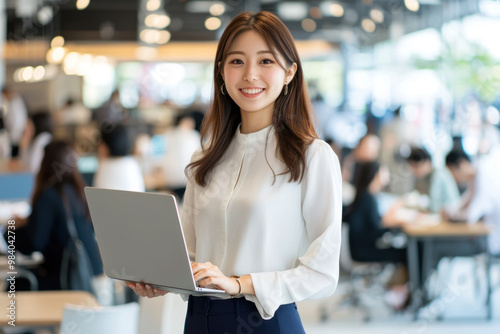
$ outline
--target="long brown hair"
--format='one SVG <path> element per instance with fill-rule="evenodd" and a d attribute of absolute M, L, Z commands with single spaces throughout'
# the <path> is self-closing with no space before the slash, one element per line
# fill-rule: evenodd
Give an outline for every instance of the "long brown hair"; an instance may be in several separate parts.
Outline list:
<path fill-rule="evenodd" d="M 301 63 L 291 34 L 287 27 L 274 14 L 264 11 L 256 13 L 245 12 L 238 15 L 231 21 L 225 30 L 218 44 L 214 65 L 214 97 L 210 108 L 203 121 L 201 136 L 202 140 L 210 134 L 208 143 L 203 148 L 203 157 L 193 162 L 187 166 L 186 171 L 193 169 L 195 180 L 200 186 L 205 186 L 207 182 L 207 177 L 223 156 L 229 146 L 241 120 L 240 109 L 228 94 L 223 95 L 220 88 L 224 82 L 221 73 L 230 47 L 234 41 L 241 33 L 252 30 L 260 34 L 272 50 L 283 57 L 285 64 L 279 64 L 285 71 L 296 63 L 297 67 L 294 77 L 288 84 L 288 93 L 279 95 L 275 102 L 272 124 L 275 130 L 278 143 L 275 154 L 284 162 L 290 175 L 289 182 L 302 180 L 305 169 L 305 151 L 309 145 L 317 136 L 312 119 L 311 107 L 303 74 Z"/>
<path fill-rule="evenodd" d="M 37 201 L 41 193 L 46 189 L 54 186 L 62 198 L 64 196 L 63 186 L 68 183 L 75 191 L 79 199 L 82 203 L 86 203 L 84 191 L 85 182 L 77 167 L 77 154 L 69 144 L 63 141 L 55 141 L 50 143 L 45 147 L 44 154 L 40 169 L 36 177 L 35 187 L 32 198 L 32 205 Z"/>

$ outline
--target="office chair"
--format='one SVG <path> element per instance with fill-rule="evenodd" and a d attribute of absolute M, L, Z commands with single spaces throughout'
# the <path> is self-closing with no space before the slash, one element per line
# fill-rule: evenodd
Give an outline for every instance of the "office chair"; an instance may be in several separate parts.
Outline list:
<path fill-rule="evenodd" d="M 138 334 L 138 326 L 139 306 L 136 302 L 122 305 L 102 307 L 102 308 L 83 307 L 71 305 L 67 305 L 64 311 L 63 317 L 60 329 L 60 334 L 71 334 L 75 333 L 86 334 L 108 334 L 112 333 L 129 334 Z"/>
<path fill-rule="evenodd" d="M 345 283 L 346 291 L 344 298 L 340 302 L 339 306 L 349 305 L 361 311 L 363 321 L 367 322 L 371 320 L 372 316 L 370 309 L 371 309 L 367 302 L 367 296 L 373 296 L 379 299 L 383 299 L 384 287 L 385 283 L 390 275 L 386 264 L 377 262 L 370 263 L 366 262 L 359 262 L 352 259 L 350 250 L 349 237 L 349 224 L 344 222 L 342 225 L 342 242 L 340 254 L 340 283 Z M 327 321 L 330 312 L 324 303 L 320 308 L 320 316 L 322 321 Z"/>

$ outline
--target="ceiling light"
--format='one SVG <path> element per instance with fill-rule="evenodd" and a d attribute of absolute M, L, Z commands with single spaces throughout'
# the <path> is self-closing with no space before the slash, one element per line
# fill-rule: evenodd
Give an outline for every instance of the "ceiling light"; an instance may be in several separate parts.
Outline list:
<path fill-rule="evenodd" d="M 377 23 L 382 23 L 384 20 L 384 15 L 382 11 L 378 9 L 373 9 L 370 11 L 370 15 L 371 19 Z"/>
<path fill-rule="evenodd" d="M 364 30 L 370 33 L 373 33 L 376 29 L 376 25 L 371 19 L 367 19 L 367 18 L 362 20 L 361 24 Z"/>
<path fill-rule="evenodd" d="M 90 0 L 77 0 L 76 4 L 76 8 L 79 10 L 83 10 L 88 7 L 88 6 L 90 2 Z"/>
<path fill-rule="evenodd" d="M 150 14 L 145 18 L 145 22 L 146 26 L 153 28 L 163 29 L 167 27 L 170 24 L 171 20 L 169 16 L 165 15 L 154 14 Z"/>
<path fill-rule="evenodd" d="M 161 1 L 159 0 L 149 0 L 146 5 L 146 9 L 149 11 L 155 11 L 159 9 L 161 5 Z"/>
<path fill-rule="evenodd" d="M 33 78 L 35 81 L 39 81 L 42 80 L 45 74 L 45 70 L 44 66 L 37 66 L 34 70 L 33 74 Z"/>
<path fill-rule="evenodd" d="M 23 68 L 19 68 L 17 69 L 16 69 L 13 75 L 13 78 L 15 82 L 21 82 L 23 81 L 22 76 Z"/>
<path fill-rule="evenodd" d="M 152 29 L 145 29 L 140 32 L 140 39 L 146 43 L 151 44 L 157 43 L 156 42 L 159 37 L 159 31 Z"/>
<path fill-rule="evenodd" d="M 27 81 L 31 80 L 33 76 L 34 68 L 30 66 L 23 68 L 21 76 L 23 81 Z"/>
<path fill-rule="evenodd" d="M 417 12 L 419 10 L 420 6 L 420 4 L 418 0 L 404 0 L 405 6 L 411 11 Z"/>
<path fill-rule="evenodd" d="M 78 64 L 80 56 L 80 54 L 76 52 L 70 52 L 64 59 L 63 65 L 63 69 L 64 71 L 67 75 L 71 75 L 76 74 Z"/>
<path fill-rule="evenodd" d="M 215 17 L 211 17 L 207 19 L 206 18 L 205 25 L 206 29 L 211 30 L 217 30 L 221 25 L 221 21 L 219 18 Z"/>
<path fill-rule="evenodd" d="M 61 36 L 57 36 L 53 38 L 51 42 L 51 47 L 54 48 L 60 47 L 64 46 L 65 41 L 63 37 Z"/>
<path fill-rule="evenodd" d="M 214 16 L 218 16 L 222 15 L 225 11 L 225 6 L 221 3 L 214 3 L 210 8 L 209 10 L 210 14 Z"/>
<path fill-rule="evenodd" d="M 302 21 L 302 27 L 305 31 L 310 32 L 311 32 L 315 31 L 317 26 L 315 21 L 311 19 L 307 18 Z"/>
<path fill-rule="evenodd" d="M 156 44 L 164 44 L 168 43 L 171 37 L 171 35 L 169 31 L 163 30 L 164 31 L 159 31 L 159 33 L 157 36 L 156 40 Z"/>
<path fill-rule="evenodd" d="M 344 14 L 344 9 L 342 5 L 340 4 L 334 3 L 329 6 L 329 11 L 332 16 L 337 17 L 342 17 Z"/>
<path fill-rule="evenodd" d="M 49 6 L 44 6 L 38 11 L 37 16 L 38 21 L 43 25 L 45 25 L 49 23 L 52 20 L 54 12 L 53 13 L 53 8 Z"/>
<path fill-rule="evenodd" d="M 47 51 L 46 58 L 47 62 L 51 64 L 56 64 L 61 63 L 64 58 L 66 51 L 63 47 L 55 47 L 57 48 L 52 48 Z"/>

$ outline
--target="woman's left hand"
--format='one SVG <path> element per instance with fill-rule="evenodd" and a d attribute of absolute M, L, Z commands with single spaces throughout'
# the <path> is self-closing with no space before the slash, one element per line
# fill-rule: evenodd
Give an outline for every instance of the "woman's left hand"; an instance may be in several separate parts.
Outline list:
<path fill-rule="evenodd" d="M 223 274 L 218 267 L 209 262 L 201 263 L 194 262 L 191 264 L 195 281 L 198 282 L 199 286 L 205 288 L 220 289 L 225 291 L 231 295 L 237 295 L 240 290 L 240 286 L 235 278 L 228 277 Z"/>

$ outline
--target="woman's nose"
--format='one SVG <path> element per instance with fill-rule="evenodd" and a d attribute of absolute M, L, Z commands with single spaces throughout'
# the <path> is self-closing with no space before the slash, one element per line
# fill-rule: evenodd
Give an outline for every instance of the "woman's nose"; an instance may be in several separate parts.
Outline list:
<path fill-rule="evenodd" d="M 246 81 L 253 81 L 258 79 L 258 71 L 255 65 L 248 65 L 246 68 L 243 79 Z"/>

